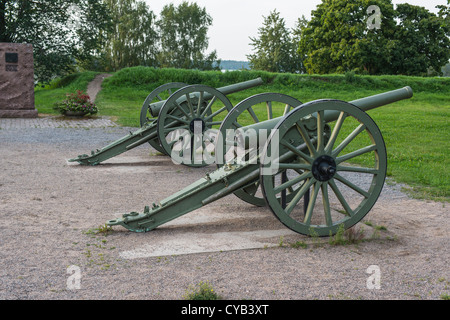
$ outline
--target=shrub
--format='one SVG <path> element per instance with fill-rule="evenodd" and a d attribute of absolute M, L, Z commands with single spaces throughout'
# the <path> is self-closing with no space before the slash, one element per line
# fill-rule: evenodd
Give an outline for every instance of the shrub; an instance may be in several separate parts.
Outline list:
<path fill-rule="evenodd" d="M 99 111 L 95 104 L 90 101 L 89 95 L 83 93 L 83 91 L 77 90 L 77 93 L 72 93 L 66 94 L 66 99 L 61 102 L 54 103 L 54 109 L 62 114 L 66 114 L 68 111 L 73 112 L 78 112 L 86 114 L 95 114 Z"/>
<path fill-rule="evenodd" d="M 210 284 L 209 281 L 203 282 L 202 280 L 196 287 L 192 287 L 192 286 L 187 290 L 185 295 L 183 296 L 187 300 L 221 300 L 221 298 L 214 290 Z"/>

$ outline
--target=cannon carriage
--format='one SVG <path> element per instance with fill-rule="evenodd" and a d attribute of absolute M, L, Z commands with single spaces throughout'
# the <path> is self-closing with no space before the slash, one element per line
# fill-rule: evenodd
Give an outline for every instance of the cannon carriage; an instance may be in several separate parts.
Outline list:
<path fill-rule="evenodd" d="M 70 162 L 77 162 L 82 165 L 89 165 L 93 166 L 148 142 L 154 149 L 166 155 L 171 155 L 174 144 L 179 143 L 174 139 L 179 139 L 175 133 L 180 129 L 185 129 L 192 133 L 196 121 L 201 122 L 204 129 L 220 125 L 223 118 L 233 107 L 226 95 L 252 88 L 263 84 L 262 78 L 255 79 L 217 89 L 203 85 L 189 85 L 178 82 L 168 83 L 154 89 L 146 98 L 140 111 L 139 120 L 141 128 L 100 149 L 92 150 L 90 155 L 84 154 L 68 160 Z M 193 158 L 195 154 L 193 147 L 195 141 L 189 141 L 189 145 L 184 147 L 190 150 Z M 207 165 L 203 163 L 195 163 L 192 161 L 183 163 L 186 165 L 199 166 Z M 169 97 L 164 100 L 165 95 Z"/>
<path fill-rule="evenodd" d="M 346 230 L 359 222 L 371 209 L 376 202 L 383 188 L 387 167 L 387 152 L 382 135 L 377 125 L 366 111 L 404 99 L 411 98 L 413 93 L 410 87 L 400 89 L 348 102 L 330 99 L 316 100 L 303 104 L 294 98 L 279 94 L 265 93 L 247 98 L 228 111 L 226 116 L 221 122 L 214 144 L 214 155 L 217 169 L 171 196 L 145 208 L 142 213 L 135 212 L 127 213 L 120 218 L 107 221 L 108 226 L 121 226 L 135 232 L 147 232 L 167 222 L 219 199 L 232 194 L 249 203 L 260 206 L 266 205 L 285 226 L 300 234 L 326 236 L 335 234 L 342 225 Z M 284 103 L 285 107 L 281 116 L 274 116 L 271 101 Z M 258 116 L 254 109 L 262 101 L 266 101 L 265 120 Z M 240 118 L 248 114 L 254 123 L 243 125 Z M 186 96 L 190 91 L 186 87 L 177 91 L 176 97 Z M 205 124 L 198 119 L 194 118 L 198 125 L 202 134 L 205 130 Z"/>

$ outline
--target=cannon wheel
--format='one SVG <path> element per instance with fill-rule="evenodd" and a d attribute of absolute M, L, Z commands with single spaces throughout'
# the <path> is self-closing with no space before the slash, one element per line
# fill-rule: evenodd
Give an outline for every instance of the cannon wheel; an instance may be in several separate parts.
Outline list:
<path fill-rule="evenodd" d="M 169 96 L 175 91 L 188 85 L 181 82 L 173 82 L 171 83 L 167 83 L 156 88 L 149 94 L 145 100 L 141 109 L 140 116 L 140 126 L 142 127 L 150 123 L 156 122 L 157 117 L 153 117 L 150 112 L 149 108 L 152 103 L 159 102 L 165 100 L 165 97 Z M 149 141 L 149 143 L 153 148 L 162 153 L 166 154 L 159 141 L 158 137 Z"/>
<path fill-rule="evenodd" d="M 218 168 L 230 160 L 225 157 L 231 157 L 233 159 L 236 154 L 234 150 L 230 150 L 231 146 L 226 140 L 226 130 L 231 129 L 236 130 L 242 127 L 249 122 L 253 124 L 272 119 L 278 116 L 285 116 L 289 111 L 302 104 L 299 100 L 287 95 L 276 93 L 261 93 L 248 98 L 242 101 L 233 108 L 224 120 L 219 130 L 223 139 L 219 140 L 222 144 L 221 149 L 223 152 L 217 152 L 217 157 L 216 161 Z M 236 196 L 249 203 L 258 206 L 265 206 L 266 204 L 260 189 L 260 181 L 259 180 L 235 192 Z M 282 106 L 282 110 L 276 110 L 275 103 L 280 107 Z M 256 150 L 258 154 L 262 150 Z M 277 115 L 277 111 L 282 114 Z M 230 152 L 234 154 L 230 156 Z"/>
<path fill-rule="evenodd" d="M 264 197 L 271 210 L 279 220 L 289 228 L 301 234 L 325 236 L 335 234 L 342 225 L 346 229 L 356 224 L 371 210 L 382 190 L 386 174 L 387 162 L 385 145 L 380 131 L 376 124 L 364 111 L 349 103 L 336 100 L 317 100 L 303 105 L 295 109 L 277 124 L 278 140 L 273 135 L 267 141 L 263 156 L 278 150 L 280 157 L 274 161 L 262 160 L 260 179 Z M 304 171 L 287 182 L 276 182 L 267 171 L 263 174 L 263 170 L 277 170 L 277 168 L 292 169 L 300 169 Z M 334 109 L 337 119 L 330 123 L 332 131 L 328 142 L 323 139 L 326 113 Z M 294 182 L 300 186 L 290 201 L 280 201 L 279 195 L 292 186 Z M 303 196 L 311 187 L 312 191 L 305 213 L 298 208 Z M 304 119 L 312 119 L 316 124 L 315 134 L 308 133 Z M 297 134 L 305 143 L 292 144 Z M 355 163 L 365 163 L 363 166 Z M 320 191 L 322 197 L 318 196 Z"/>
<path fill-rule="evenodd" d="M 233 107 L 228 98 L 222 93 L 216 89 L 205 85 L 189 85 L 178 90 L 169 97 L 161 109 L 157 121 L 157 130 L 161 145 L 167 154 L 171 155 L 173 161 L 182 164 L 193 167 L 201 167 L 214 163 L 215 159 L 214 152 L 214 144 L 218 129 L 222 123 L 223 119 Z M 193 133 L 200 131 L 201 134 L 197 136 Z"/>

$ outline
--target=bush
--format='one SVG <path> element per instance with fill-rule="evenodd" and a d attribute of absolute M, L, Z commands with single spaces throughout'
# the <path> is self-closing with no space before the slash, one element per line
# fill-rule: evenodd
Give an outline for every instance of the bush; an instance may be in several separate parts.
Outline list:
<path fill-rule="evenodd" d="M 183 297 L 187 300 L 220 300 L 221 298 L 214 290 L 210 284 L 209 281 L 204 282 L 202 281 L 195 287 L 190 287 L 188 291 L 187 289 L 185 296 Z"/>
<path fill-rule="evenodd" d="M 61 102 L 54 103 L 54 109 L 64 115 L 68 112 L 74 112 L 88 114 L 95 114 L 99 111 L 95 104 L 90 101 L 89 95 L 83 93 L 83 91 L 77 90 L 76 94 L 74 93 L 66 94 L 66 99 Z"/>

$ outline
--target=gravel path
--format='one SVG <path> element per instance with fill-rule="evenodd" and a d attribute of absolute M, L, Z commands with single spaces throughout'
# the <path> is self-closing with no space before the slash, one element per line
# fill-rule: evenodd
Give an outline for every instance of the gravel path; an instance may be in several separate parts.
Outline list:
<path fill-rule="evenodd" d="M 87 89 L 87 93 L 89 96 L 91 101 L 94 102 L 95 102 L 97 94 L 100 92 L 103 80 L 108 77 L 110 77 L 113 75 L 111 74 L 100 74 L 96 76 L 93 81 L 90 82 Z"/>
<path fill-rule="evenodd" d="M 143 210 L 144 206 L 164 198 L 201 177 L 212 167 L 193 169 L 175 165 L 166 157 L 157 155 L 148 145 L 141 146 L 95 167 L 68 165 L 65 160 L 105 145 L 128 133 L 132 128 L 115 127 L 106 118 L 85 126 L 57 125 L 48 118 L 35 119 L 35 125 L 28 125 L 17 119 L 0 119 L 0 207 L 1 223 L 0 299 L 182 299 L 189 286 L 207 280 L 224 299 L 438 299 L 450 293 L 449 253 L 450 249 L 448 204 L 410 199 L 400 191 L 400 186 L 387 184 L 378 202 L 364 220 L 387 229 L 379 231 L 363 224 L 366 241 L 357 244 L 338 246 L 328 244 L 327 239 L 307 238 L 298 234 L 268 239 L 275 245 L 268 248 L 126 259 L 121 253 L 140 248 L 160 238 L 178 238 L 182 244 L 184 234 L 200 234 L 204 237 L 218 233 L 266 230 L 280 225 L 267 208 L 255 208 L 232 195 L 206 206 L 203 213 L 223 214 L 223 220 L 201 224 L 179 224 L 158 228 L 146 234 L 136 234 L 119 227 L 106 236 L 96 231 L 116 214 Z M 380 289 L 371 286 L 376 275 L 380 278 Z M 307 248 L 289 246 L 299 241 L 304 242 Z M 79 283 L 74 281 L 77 271 L 81 271 Z M 226 218 L 229 212 L 241 215 Z"/>

